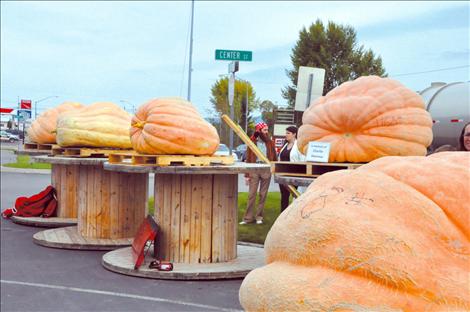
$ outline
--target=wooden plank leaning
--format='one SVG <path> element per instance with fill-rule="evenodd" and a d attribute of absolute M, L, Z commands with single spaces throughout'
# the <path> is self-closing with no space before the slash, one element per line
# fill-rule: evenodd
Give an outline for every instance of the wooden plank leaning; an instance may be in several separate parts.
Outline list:
<path fill-rule="evenodd" d="M 221 118 L 225 121 L 230 128 L 234 131 L 247 146 L 247 147 L 251 149 L 254 154 L 261 160 L 267 164 L 271 164 L 269 160 L 258 148 L 251 140 L 241 127 L 233 122 L 228 115 L 224 114 L 223 114 Z M 293 186 L 289 185 L 287 186 L 289 190 L 293 195 L 296 198 L 300 196 L 300 194 Z"/>

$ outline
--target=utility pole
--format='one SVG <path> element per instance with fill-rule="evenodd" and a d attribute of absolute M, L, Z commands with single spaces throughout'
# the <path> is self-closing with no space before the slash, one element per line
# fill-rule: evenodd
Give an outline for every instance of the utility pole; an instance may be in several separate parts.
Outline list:
<path fill-rule="evenodd" d="M 187 100 L 190 101 L 191 99 L 191 84 L 192 64 L 192 57 L 193 37 L 193 31 L 194 11 L 194 0 L 192 0 L 191 15 L 191 21 L 190 40 L 190 44 L 189 63 L 188 84 L 188 89 Z"/>
<path fill-rule="evenodd" d="M 228 92 L 228 97 L 230 109 L 230 117 L 233 121 L 234 119 L 234 106 L 233 99 L 234 101 L 235 79 L 235 74 L 239 69 L 239 62 L 237 61 L 232 61 L 229 65 L 229 70 L 228 70 L 230 75 L 229 79 Z M 229 143 L 230 155 L 232 155 L 233 145 L 233 131 L 234 130 L 230 129 L 229 138 Z"/>

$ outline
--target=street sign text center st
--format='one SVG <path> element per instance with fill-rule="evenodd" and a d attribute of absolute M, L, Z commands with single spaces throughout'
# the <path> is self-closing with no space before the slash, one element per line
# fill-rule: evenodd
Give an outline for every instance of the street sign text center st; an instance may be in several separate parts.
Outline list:
<path fill-rule="evenodd" d="M 222 50 L 218 49 L 216 50 L 215 51 L 215 59 L 218 60 L 222 60 L 241 61 L 252 61 L 252 51 L 248 51 L 230 50 Z"/>

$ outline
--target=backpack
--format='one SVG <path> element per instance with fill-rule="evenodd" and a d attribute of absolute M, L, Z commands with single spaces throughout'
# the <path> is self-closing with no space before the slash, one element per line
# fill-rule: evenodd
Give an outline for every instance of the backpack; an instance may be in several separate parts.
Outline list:
<path fill-rule="evenodd" d="M 44 190 L 37 194 L 33 195 L 29 197 L 18 197 L 15 202 L 15 207 L 6 209 L 2 213 L 3 218 L 10 218 L 11 216 L 28 217 L 38 217 L 40 216 L 45 218 L 54 216 L 56 211 L 57 205 L 58 204 L 54 188 L 49 184 Z"/>

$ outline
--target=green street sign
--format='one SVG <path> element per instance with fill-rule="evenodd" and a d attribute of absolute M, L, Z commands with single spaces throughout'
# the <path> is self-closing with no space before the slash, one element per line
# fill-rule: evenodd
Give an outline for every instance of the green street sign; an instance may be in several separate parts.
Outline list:
<path fill-rule="evenodd" d="M 218 60 L 241 61 L 252 61 L 252 51 L 247 51 L 227 50 L 217 50 L 219 49 L 215 50 L 215 59 Z"/>

